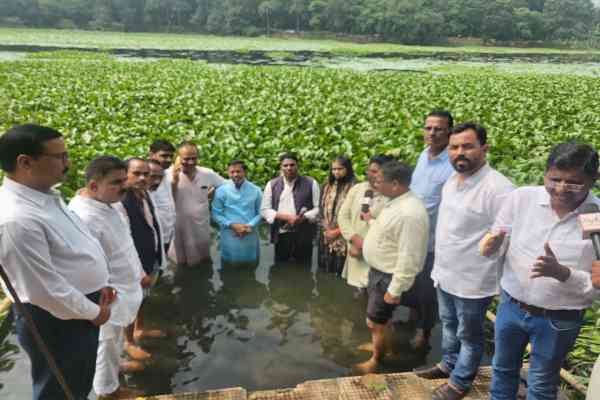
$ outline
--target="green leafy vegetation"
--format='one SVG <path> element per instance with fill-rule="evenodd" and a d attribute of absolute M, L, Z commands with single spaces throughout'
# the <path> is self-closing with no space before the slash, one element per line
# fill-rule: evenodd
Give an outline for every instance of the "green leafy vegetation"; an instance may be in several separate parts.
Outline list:
<path fill-rule="evenodd" d="M 583 76 L 502 73 L 492 69 L 472 69 L 441 75 L 388 72 L 356 72 L 341 70 L 277 67 L 211 66 L 190 61 L 178 60 L 123 63 L 103 55 L 96 59 L 87 54 L 83 57 L 68 53 L 52 60 L 34 59 L 0 63 L 0 131 L 18 123 L 33 122 L 55 127 L 66 135 L 72 164 L 69 176 L 62 188 L 67 197 L 83 184 L 83 171 L 86 164 L 97 155 L 112 154 L 123 157 L 145 155 L 151 140 L 165 138 L 177 143 L 187 139 L 195 141 L 200 146 L 200 163 L 222 172 L 232 158 L 241 158 L 248 162 L 250 179 L 261 185 L 277 173 L 277 157 L 280 152 L 290 150 L 300 154 L 302 171 L 323 182 L 331 159 L 340 154 L 351 156 L 360 175 L 364 172 L 368 158 L 377 153 L 388 152 L 413 164 L 423 147 L 421 128 L 424 115 L 435 107 L 451 109 L 457 121 L 478 120 L 488 128 L 491 145 L 489 157 L 491 164 L 520 184 L 540 184 L 547 152 L 557 142 L 574 139 L 590 143 L 600 149 L 600 79 Z M 588 312 L 586 325 L 568 362 L 580 376 L 589 373 L 591 363 L 600 352 L 597 309 Z"/>

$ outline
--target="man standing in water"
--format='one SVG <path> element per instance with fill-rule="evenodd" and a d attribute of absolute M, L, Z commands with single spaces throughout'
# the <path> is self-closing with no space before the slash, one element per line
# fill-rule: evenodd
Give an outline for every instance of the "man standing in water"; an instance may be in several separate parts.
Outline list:
<path fill-rule="evenodd" d="M 172 187 L 169 181 L 164 178 L 164 174 L 171 166 L 176 148 L 168 141 L 159 139 L 153 142 L 150 147 L 149 158 L 152 163 L 149 164 L 150 170 L 150 181 L 149 190 L 156 209 L 157 214 L 161 224 L 163 243 L 165 248 L 165 252 L 168 251 L 169 246 L 173 239 L 176 219 L 175 204 L 172 191 Z M 162 172 L 163 176 L 158 187 L 152 188 L 152 176 L 158 174 L 158 166 L 162 167 Z M 159 165 L 153 165 L 154 162 Z"/>
<path fill-rule="evenodd" d="M 444 110 L 434 110 L 427 115 L 424 126 L 424 138 L 427 146 L 419 157 L 412 178 L 411 189 L 424 203 L 428 211 L 430 226 L 428 252 L 424 268 L 416 278 L 413 286 L 402 298 L 402 304 L 411 308 L 411 319 L 416 322 L 416 335 L 411 341 L 411 346 L 416 349 L 420 349 L 428 347 L 431 331 L 438 319 L 438 311 L 436 293 L 431 277 L 434 261 L 434 243 L 438 209 L 441 199 L 442 187 L 453 171 L 449 158 L 447 147 L 449 140 L 449 133 L 453 125 L 453 119 L 450 113 Z"/>
<path fill-rule="evenodd" d="M 362 252 L 366 261 L 370 267 L 369 273 L 367 319 L 367 323 L 372 335 L 373 351 L 372 356 L 367 362 L 354 366 L 359 373 L 371 373 L 377 370 L 385 354 L 384 335 L 386 325 L 391 318 L 394 310 L 401 302 L 401 297 L 412 285 L 417 274 L 422 270 L 427 251 L 429 225 L 427 212 L 421 200 L 409 190 L 412 170 L 404 164 L 394 160 L 383 164 L 377 175 L 376 188 L 380 193 L 390 199 L 385 205 L 377 218 L 373 220 L 368 212 L 364 217 L 371 225 L 364 242 Z"/>
<path fill-rule="evenodd" d="M 257 228 L 261 220 L 260 209 L 262 197 L 261 190 L 254 184 L 246 179 L 246 164 L 240 160 L 233 160 L 228 167 L 228 174 L 231 180 L 217 188 L 212 205 L 212 214 L 214 221 L 220 226 L 220 248 L 223 261 L 233 263 L 252 263 L 258 261 L 259 253 L 259 240 Z"/>
<path fill-rule="evenodd" d="M 443 356 L 440 363 L 430 368 L 417 370 L 416 375 L 426 379 L 450 378 L 449 382 L 437 388 L 433 394 L 433 400 L 459 400 L 466 396 L 476 376 L 483 355 L 484 337 L 483 325 L 487 308 L 494 296 L 499 293 L 500 260 L 484 258 L 479 252 L 479 242 L 490 229 L 503 202 L 514 187 L 508 179 L 488 165 L 486 161 L 487 146 L 487 131 L 481 126 L 471 122 L 454 127 L 450 135 L 448 150 L 449 156 L 456 173 L 449 178 L 443 188 L 435 239 L 435 260 L 432 275 L 437 291 L 440 318 L 442 323 L 442 346 Z"/>
<path fill-rule="evenodd" d="M 111 303 L 114 299 L 114 290 L 108 287 L 108 265 L 103 249 L 77 216 L 67 209 L 60 194 L 51 188 L 63 180 L 69 166 L 68 155 L 62 135 L 52 128 L 29 124 L 14 126 L 0 137 L 0 166 L 6 175 L 0 188 L 0 202 L 2 209 L 0 216 L 0 262 L 17 294 L 32 318 L 40 334 L 76 400 L 87 399 L 93 383 L 98 343 L 99 326 L 107 322 L 111 314 Z M 24 317 L 14 305 L 16 334 L 20 343 L 30 358 L 34 400 L 52 400 L 66 398 L 26 322 Z M 3 281 L 4 293 L 9 293 Z"/>
<path fill-rule="evenodd" d="M 100 399 L 114 399 L 135 397 L 141 393 L 119 386 L 119 368 L 128 373 L 144 369 L 142 363 L 135 361 L 119 363 L 124 344 L 124 329 L 134 321 L 142 301 L 142 279 L 145 275 L 128 228 L 117 210 L 110 205 L 121 200 L 125 192 L 124 185 L 127 178 L 127 168 L 125 163 L 116 157 L 102 156 L 93 160 L 86 169 L 86 186 L 70 201 L 69 208 L 79 216 L 92 234 L 99 241 L 107 257 L 109 266 L 109 283 L 117 292 L 117 298 L 113 304 L 109 321 L 101 327 L 94 382 L 94 390 Z"/>
<path fill-rule="evenodd" d="M 165 261 L 164 246 L 163 248 L 160 223 L 147 191 L 149 171 L 148 163 L 143 159 L 137 157 L 126 160 L 127 166 L 126 192 L 118 208 L 129 227 L 134 244 L 146 276 L 141 282 L 144 289 L 144 297 L 148 297 L 151 287 L 156 280 L 160 270 L 164 265 Z M 163 337 L 164 333 L 158 330 L 146 330 L 144 324 L 144 303 L 142 303 L 134 324 L 129 326 L 126 331 L 126 350 L 131 357 L 136 360 L 146 360 L 151 356 L 148 352 L 135 345 L 135 339 L 146 337 Z"/>
<path fill-rule="evenodd" d="M 265 188 L 261 209 L 261 215 L 271 226 L 271 242 L 275 244 L 275 260 L 280 263 L 292 259 L 309 265 L 312 258 L 313 242 L 316 231 L 315 222 L 319 212 L 320 189 L 315 179 L 307 176 L 298 175 L 298 159 L 296 155 L 289 153 L 285 153 L 279 157 L 281 172 L 281 176 L 269 181 Z"/>
<path fill-rule="evenodd" d="M 198 148 L 193 142 L 183 142 L 178 148 L 178 160 L 166 173 L 166 177 L 171 184 L 173 195 L 175 199 L 176 219 L 174 243 L 170 250 L 169 255 L 177 264 L 194 265 L 210 258 L 211 231 L 210 222 L 210 206 L 209 202 L 215 189 L 224 183 L 224 179 L 211 169 L 198 166 Z"/>
<path fill-rule="evenodd" d="M 363 208 L 367 207 L 372 217 L 376 218 L 388 199 L 375 189 L 375 182 L 382 165 L 394 158 L 384 155 L 378 155 L 371 158 L 367 170 L 367 181 L 355 185 L 351 188 L 338 213 L 338 223 L 342 235 L 348 244 L 348 254 L 342 275 L 346 279 L 348 284 L 357 288 L 356 297 L 366 292 L 368 281 L 369 267 L 362 255 L 363 242 L 369 229 L 369 224 L 363 217 Z"/>

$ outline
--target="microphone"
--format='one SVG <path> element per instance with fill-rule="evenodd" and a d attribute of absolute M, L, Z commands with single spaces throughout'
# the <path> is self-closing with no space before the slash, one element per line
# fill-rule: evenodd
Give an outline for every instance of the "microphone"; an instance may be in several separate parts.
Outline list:
<path fill-rule="evenodd" d="M 591 239 L 593 244 L 594 249 L 597 260 L 600 260 L 600 210 L 597 204 L 584 204 L 578 217 L 578 222 L 583 232 L 583 239 Z"/>
<path fill-rule="evenodd" d="M 373 200 L 374 194 L 373 190 L 369 189 L 365 191 L 364 196 L 361 202 L 361 213 L 368 213 L 372 204 Z"/>

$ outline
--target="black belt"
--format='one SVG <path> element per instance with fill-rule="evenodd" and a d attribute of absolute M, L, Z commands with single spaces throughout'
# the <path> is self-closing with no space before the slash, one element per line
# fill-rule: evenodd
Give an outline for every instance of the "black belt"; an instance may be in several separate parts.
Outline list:
<path fill-rule="evenodd" d="M 546 317 L 551 319 L 564 320 L 577 320 L 581 319 L 583 314 L 585 310 L 576 310 L 572 309 L 564 310 L 552 310 L 546 309 L 528 304 L 520 301 L 510 296 L 509 295 L 510 301 L 518 305 L 520 309 L 532 315 L 537 316 L 541 316 Z"/>

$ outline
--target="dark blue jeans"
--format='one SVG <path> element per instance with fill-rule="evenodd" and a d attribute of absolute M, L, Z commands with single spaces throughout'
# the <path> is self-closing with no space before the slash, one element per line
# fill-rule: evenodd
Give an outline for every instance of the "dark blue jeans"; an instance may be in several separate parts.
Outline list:
<path fill-rule="evenodd" d="M 437 291 L 440 319 L 442 323 L 442 347 L 443 355 L 440 367 L 450 374 L 450 382 L 462 391 L 468 391 L 471 387 L 479 368 L 483 356 L 484 346 L 484 334 L 483 325 L 486 311 L 493 297 L 474 299 L 461 298 L 450 294 L 438 288 Z"/>
<path fill-rule="evenodd" d="M 491 399 L 496 400 L 515 399 L 519 383 L 519 372 L 522 365 L 522 359 L 527 343 L 531 341 L 532 349 L 529 359 L 528 385 L 527 400 L 556 400 L 560 376 L 560 369 L 565 358 L 572 347 L 578 335 L 582 322 L 582 318 L 571 320 L 557 320 L 542 316 L 534 316 L 521 309 L 518 304 L 511 302 L 508 293 L 502 292 L 502 300 L 497 312 L 495 327 L 495 352 L 493 360 L 493 373 L 491 391 Z"/>
<path fill-rule="evenodd" d="M 99 329 L 88 320 L 63 320 L 56 318 L 46 311 L 36 306 L 29 304 L 23 304 L 31 314 L 41 336 L 55 360 L 74 396 L 78 400 L 87 399 L 92 386 L 95 369 Z M 13 310 L 15 314 L 15 324 L 19 342 L 30 358 L 31 364 L 31 373 L 33 384 L 33 400 L 50 400 L 65 399 L 64 393 L 49 367 L 45 358 L 26 324 L 25 318 L 17 312 L 16 308 L 13 304 Z"/>

